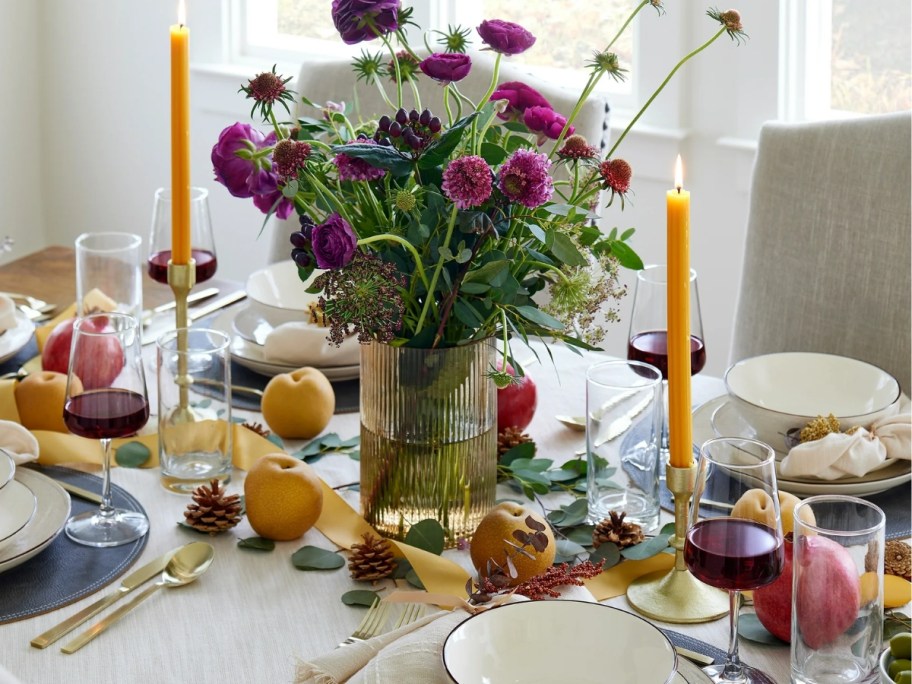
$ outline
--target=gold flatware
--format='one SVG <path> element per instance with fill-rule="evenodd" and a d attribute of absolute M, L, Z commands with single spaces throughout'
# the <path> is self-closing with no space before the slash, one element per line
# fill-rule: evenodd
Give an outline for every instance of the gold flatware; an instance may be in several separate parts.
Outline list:
<path fill-rule="evenodd" d="M 218 298 L 210 303 L 194 309 L 188 312 L 188 323 L 197 320 L 229 306 L 246 298 L 246 291 L 240 290 Z M 161 335 L 174 329 L 175 321 L 156 318 L 144 327 L 142 335 L 142 345 L 147 345 L 155 342 Z"/>
<path fill-rule="evenodd" d="M 187 298 L 187 303 L 190 304 L 207 299 L 218 294 L 220 290 L 216 287 L 209 287 L 189 294 Z M 175 308 L 177 301 L 173 299 L 160 305 L 148 310 L 142 311 L 142 319 L 144 322 L 156 315 Z"/>
<path fill-rule="evenodd" d="M 0 295 L 5 295 L 11 299 L 24 301 L 26 305 L 35 310 L 42 313 L 47 313 L 54 310 L 56 306 L 45 301 L 22 293 L 4 292 L 0 292 Z"/>
<path fill-rule="evenodd" d="M 699 665 L 704 666 L 710 665 L 714 663 L 714 658 L 704 654 L 687 649 L 683 647 L 676 646 L 675 650 L 677 654 Z"/>
<path fill-rule="evenodd" d="M 171 588 L 185 585 L 194 581 L 208 569 L 214 557 L 214 548 L 206 542 L 193 542 L 179 549 L 168 562 L 159 581 L 146 589 L 128 603 L 120 607 L 108 616 L 91 627 L 61 649 L 62 653 L 71 654 L 77 651 L 123 617 L 156 591 L 163 587 Z"/>
<path fill-rule="evenodd" d="M 161 573 L 173 556 L 180 549 L 173 549 L 143 566 L 126 577 L 118 588 L 113 592 L 35 638 L 30 642 L 32 646 L 41 649 L 45 648 L 70 632 L 77 627 L 144 583 Z"/>
<path fill-rule="evenodd" d="M 556 415 L 555 418 L 566 427 L 572 430 L 585 432 L 586 427 L 586 422 L 584 417 L 580 416 Z"/>
<path fill-rule="evenodd" d="M 378 596 L 372 604 L 359 625 L 351 635 L 338 645 L 340 647 L 352 644 L 369 639 L 379 634 L 385 625 L 390 603 L 382 602 Z"/>
<path fill-rule="evenodd" d="M 72 495 L 89 502 L 101 504 L 102 500 L 101 495 L 95 493 L 64 481 L 56 480 L 56 481 L 61 487 Z"/>

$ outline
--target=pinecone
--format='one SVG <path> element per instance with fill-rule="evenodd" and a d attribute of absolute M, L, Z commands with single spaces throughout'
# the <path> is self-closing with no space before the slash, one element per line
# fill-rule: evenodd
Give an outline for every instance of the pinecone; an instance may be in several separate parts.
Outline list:
<path fill-rule="evenodd" d="M 608 518 L 604 519 L 597 524 L 593 532 L 593 545 L 596 549 L 603 543 L 615 543 L 621 549 L 634 545 L 644 540 L 644 534 L 641 527 L 634 523 L 624 522 L 626 512 L 617 513 L 611 511 Z"/>
<path fill-rule="evenodd" d="M 352 579 L 365 581 L 382 579 L 391 575 L 396 566 L 396 562 L 393 556 L 391 545 L 386 539 L 377 537 L 368 532 L 361 536 L 365 542 L 353 544 L 351 549 L 352 553 L 349 560 L 349 569 Z"/>
<path fill-rule="evenodd" d="M 884 553 L 885 565 L 885 573 L 902 577 L 908 580 L 912 579 L 912 549 L 909 545 L 902 541 L 894 540 L 886 541 Z"/>
<path fill-rule="evenodd" d="M 210 486 L 202 485 L 196 488 L 192 494 L 193 503 L 189 504 L 184 512 L 185 522 L 196 529 L 213 535 L 231 528 L 238 524 L 241 518 L 241 506 L 238 493 L 227 495 L 220 487 L 220 482 L 216 479 L 212 479 Z"/>
<path fill-rule="evenodd" d="M 518 428 L 508 426 L 498 433 L 497 439 L 498 459 L 515 446 L 533 441 L 530 436 Z"/>

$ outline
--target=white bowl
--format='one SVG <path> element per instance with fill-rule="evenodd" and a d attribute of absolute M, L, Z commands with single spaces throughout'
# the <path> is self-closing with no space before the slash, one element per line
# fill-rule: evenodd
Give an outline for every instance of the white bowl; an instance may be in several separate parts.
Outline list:
<path fill-rule="evenodd" d="M 832 414 L 838 418 L 843 429 L 856 425 L 865 427 L 894 410 L 902 394 L 897 380 L 878 367 L 859 360 L 836 355 L 808 352 L 786 352 L 759 356 L 739 361 L 726 371 L 725 384 L 734 406 L 746 422 L 752 426 L 760 439 L 780 449 L 789 430 L 802 427 L 815 416 Z"/>
<path fill-rule="evenodd" d="M 642 618 L 622 610 L 601 604 L 582 601 L 556 600 L 552 601 L 526 601 L 508 604 L 482 612 L 464 621 L 451 632 L 443 645 L 443 663 L 449 677 L 458 684 L 552 684 L 556 682 L 571 682 L 575 684 L 602 684 L 607 681 L 617 684 L 661 684 L 674 681 L 677 658 L 673 646 L 660 630 Z M 623 667 L 611 667 L 610 663 L 623 663 Z"/>
<path fill-rule="evenodd" d="M 881 684 L 894 684 L 893 680 L 889 675 L 888 671 L 889 665 L 894 661 L 889 647 L 882 652 L 879 661 L 879 671 Z"/>
<path fill-rule="evenodd" d="M 253 305 L 258 308 L 273 326 L 292 321 L 303 321 L 309 319 L 309 306 L 317 302 L 317 295 L 307 293 L 306 290 L 313 278 L 321 272 L 316 270 L 307 283 L 300 280 L 296 264 L 291 259 L 272 264 L 251 274 L 246 281 L 246 292 Z"/>

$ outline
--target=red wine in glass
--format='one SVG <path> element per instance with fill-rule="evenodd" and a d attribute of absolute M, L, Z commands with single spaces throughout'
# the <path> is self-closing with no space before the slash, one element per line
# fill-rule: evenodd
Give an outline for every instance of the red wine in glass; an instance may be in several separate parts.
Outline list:
<path fill-rule="evenodd" d="M 134 434 L 145 425 L 148 420 L 150 411 L 148 402 L 142 394 L 129 390 L 108 388 L 89 391 L 67 398 L 64 409 L 64 421 L 69 431 L 80 436 L 93 439 L 106 439 L 124 437 Z"/>
<path fill-rule="evenodd" d="M 655 330 L 638 333 L 629 340 L 628 347 L 628 359 L 644 362 L 652 365 L 659 369 L 663 378 L 667 380 L 668 368 L 667 330 Z M 703 340 L 692 334 L 690 338 L 691 356 L 691 374 L 695 375 L 702 370 L 706 362 L 706 353 Z"/>
<path fill-rule="evenodd" d="M 209 279 L 215 274 L 217 267 L 217 258 L 213 252 L 206 250 L 193 248 L 190 253 L 195 261 L 195 282 L 200 283 Z M 156 252 L 148 258 L 148 272 L 151 278 L 157 282 L 167 284 L 167 266 L 172 254 L 171 249 Z"/>
<path fill-rule="evenodd" d="M 774 581 L 782 572 L 784 561 L 783 540 L 770 527 L 751 520 L 735 518 L 712 518 L 695 523 L 687 532 L 684 553 L 684 558 L 688 568 L 695 577 L 705 583 L 723 590 L 751 590 Z"/>

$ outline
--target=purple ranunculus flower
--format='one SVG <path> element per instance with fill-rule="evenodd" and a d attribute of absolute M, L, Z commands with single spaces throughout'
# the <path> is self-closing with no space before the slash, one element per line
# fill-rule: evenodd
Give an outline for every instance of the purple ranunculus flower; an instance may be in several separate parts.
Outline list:
<path fill-rule="evenodd" d="M 566 124 L 566 118 L 555 112 L 549 107 L 538 106 L 534 106 L 526 109 L 523 116 L 523 121 L 530 131 L 534 132 L 539 134 L 538 143 L 540 146 L 548 138 L 555 140 L 559 137 L 561 132 Z M 573 135 L 575 128 L 570 125 L 567 135 Z"/>
<path fill-rule="evenodd" d="M 550 102 L 535 89 L 519 81 L 512 81 L 499 84 L 491 96 L 490 100 L 507 100 L 509 104 L 505 112 L 498 114 L 498 117 L 504 120 L 508 120 L 520 118 L 527 108 L 537 106 L 551 108 Z"/>
<path fill-rule="evenodd" d="M 294 205 L 292 201 L 282 195 L 281 190 L 275 189 L 272 192 L 253 195 L 253 202 L 264 214 L 268 214 L 270 210 L 277 200 L 280 200 L 275 211 L 275 215 L 280 219 L 286 219 L 293 213 Z"/>
<path fill-rule="evenodd" d="M 400 6 L 400 0 L 333 0 L 331 11 L 334 24 L 337 30 L 346 44 L 355 44 L 374 39 L 378 33 L 383 34 L 395 31 L 398 27 L 398 13 Z"/>
<path fill-rule="evenodd" d="M 311 235 L 312 247 L 318 269 L 339 269 L 349 264 L 354 256 L 357 246 L 357 236 L 349 224 L 337 213 L 332 213 L 324 223 L 314 226 Z"/>
<path fill-rule="evenodd" d="M 445 82 L 458 82 L 467 76 L 471 68 L 471 59 L 468 54 L 454 53 L 434 53 L 420 62 L 419 66 L 422 72 L 434 80 Z"/>
<path fill-rule="evenodd" d="M 275 143 L 275 134 L 266 135 L 248 124 L 238 122 L 226 128 L 220 133 L 218 141 L 212 148 L 211 157 L 216 180 L 224 185 L 234 197 L 248 198 L 260 193 L 276 189 L 275 179 L 270 179 L 271 172 L 258 166 L 251 160 L 240 157 L 236 153 L 242 150 L 252 152 L 269 146 Z"/>
<path fill-rule="evenodd" d="M 534 35 L 520 25 L 504 20 L 496 19 L 492 20 L 484 20 L 476 29 L 485 44 L 493 51 L 508 55 L 520 54 L 528 49 L 535 43 L 536 39 Z"/>

